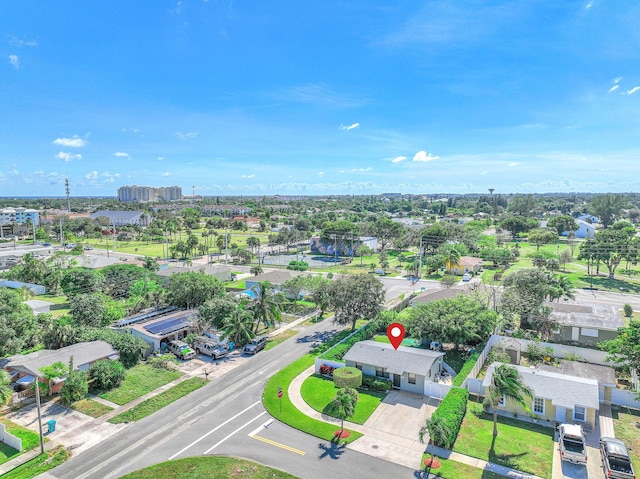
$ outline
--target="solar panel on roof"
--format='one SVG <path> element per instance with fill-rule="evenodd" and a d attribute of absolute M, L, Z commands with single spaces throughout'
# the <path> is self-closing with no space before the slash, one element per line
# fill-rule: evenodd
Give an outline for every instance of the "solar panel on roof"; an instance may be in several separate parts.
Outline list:
<path fill-rule="evenodd" d="M 182 318 L 171 318 L 160 321 L 154 324 L 148 325 L 143 327 L 148 331 L 153 334 L 167 334 L 184 328 L 190 326 L 190 323 L 186 319 Z"/>

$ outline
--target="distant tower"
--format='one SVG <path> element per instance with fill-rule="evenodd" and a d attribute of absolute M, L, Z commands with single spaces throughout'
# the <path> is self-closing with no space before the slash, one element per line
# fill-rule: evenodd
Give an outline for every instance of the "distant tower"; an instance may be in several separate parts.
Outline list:
<path fill-rule="evenodd" d="M 71 212 L 70 201 L 70 190 L 69 181 L 67 177 L 65 180 L 65 189 L 67 200 L 67 209 L 69 213 Z"/>
<path fill-rule="evenodd" d="M 489 188 L 488 190 L 490 193 L 492 195 L 495 189 L 493 188 Z"/>
<path fill-rule="evenodd" d="M 192 186 L 192 203 L 196 202 L 195 201 L 195 186 Z"/>

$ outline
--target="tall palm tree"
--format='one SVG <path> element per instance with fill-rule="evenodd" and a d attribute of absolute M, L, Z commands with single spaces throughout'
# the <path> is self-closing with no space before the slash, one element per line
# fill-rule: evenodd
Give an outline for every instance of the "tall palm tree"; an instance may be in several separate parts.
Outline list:
<path fill-rule="evenodd" d="M 444 259 L 447 269 L 447 271 L 452 272 L 452 267 L 460 262 L 461 255 L 460 251 L 454 247 L 448 247 L 443 253 Z"/>
<path fill-rule="evenodd" d="M 451 440 L 451 431 L 447 424 L 446 419 L 442 416 L 435 416 L 427 419 L 419 432 L 419 439 L 420 443 L 424 443 L 424 438 L 428 435 L 428 439 L 427 450 L 430 443 L 436 445 L 449 449 L 452 445 Z"/>
<path fill-rule="evenodd" d="M 501 364 L 495 368 L 491 377 L 491 381 L 486 391 L 484 404 L 493 408 L 493 423 L 494 421 L 493 433 L 494 439 L 498 434 L 497 426 L 498 406 L 503 401 L 511 400 L 518 403 L 526 410 L 530 410 L 525 398 L 532 398 L 532 393 L 524 383 L 522 378 L 517 370 L 513 367 L 506 364 Z"/>
<path fill-rule="evenodd" d="M 278 297 L 274 285 L 267 281 L 260 282 L 252 289 L 254 296 L 250 304 L 250 308 L 253 313 L 254 319 L 254 332 L 257 332 L 261 321 L 266 327 L 270 327 L 275 321 L 281 320 L 280 302 Z"/>
<path fill-rule="evenodd" d="M 553 312 L 552 308 L 548 306 L 542 306 L 539 310 L 532 315 L 532 322 L 540 334 L 543 341 L 549 340 L 553 334 L 553 332 L 558 326 L 558 321 L 551 316 Z"/>
<path fill-rule="evenodd" d="M 244 304 L 240 304 L 225 320 L 221 329 L 222 329 L 228 338 L 237 344 L 245 344 L 251 340 L 254 335 L 252 331 L 253 319 L 251 314 L 244 306 Z"/>
<path fill-rule="evenodd" d="M 332 403 L 335 413 L 341 418 L 341 427 L 340 432 L 344 432 L 344 419 L 353 416 L 358 399 L 358 395 L 356 390 L 352 388 L 340 388 Z"/>

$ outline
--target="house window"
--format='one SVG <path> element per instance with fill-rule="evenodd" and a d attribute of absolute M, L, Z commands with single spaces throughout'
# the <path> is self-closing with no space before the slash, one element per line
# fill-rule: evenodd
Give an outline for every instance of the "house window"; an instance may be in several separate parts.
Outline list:
<path fill-rule="evenodd" d="M 533 405 L 532 409 L 535 414 L 544 415 L 545 407 L 545 403 L 543 398 L 541 398 L 535 397 L 533 401 Z"/>
<path fill-rule="evenodd" d="M 497 404 L 500 407 L 505 407 L 506 401 L 504 396 L 501 396 Z"/>
<path fill-rule="evenodd" d="M 581 334 L 584 336 L 597 338 L 598 336 L 598 330 L 594 329 L 585 328 L 581 328 Z"/>
<path fill-rule="evenodd" d="M 411 384 L 416 384 L 416 374 L 412 373 L 408 373 L 408 383 Z"/>
<path fill-rule="evenodd" d="M 377 377 L 387 378 L 388 380 L 389 376 L 389 373 L 384 370 L 384 368 L 380 367 L 375 367 L 375 372 Z"/>
<path fill-rule="evenodd" d="M 586 420 L 586 408 L 582 406 L 577 406 L 577 404 L 574 408 L 574 412 L 573 419 L 577 421 L 585 422 Z"/>
<path fill-rule="evenodd" d="M 362 371 L 363 367 L 362 364 L 358 363 L 355 363 L 355 368 L 361 371 Z"/>

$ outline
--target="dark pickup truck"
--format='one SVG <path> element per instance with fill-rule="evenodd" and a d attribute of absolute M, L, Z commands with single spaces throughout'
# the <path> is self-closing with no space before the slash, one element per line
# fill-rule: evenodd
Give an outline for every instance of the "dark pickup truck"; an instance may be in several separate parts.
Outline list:
<path fill-rule="evenodd" d="M 636 479 L 631 460 L 627 447 L 621 440 L 607 437 L 600 438 L 600 451 L 606 477 L 614 479 Z"/>

